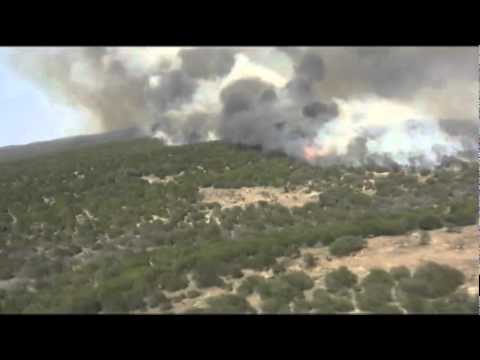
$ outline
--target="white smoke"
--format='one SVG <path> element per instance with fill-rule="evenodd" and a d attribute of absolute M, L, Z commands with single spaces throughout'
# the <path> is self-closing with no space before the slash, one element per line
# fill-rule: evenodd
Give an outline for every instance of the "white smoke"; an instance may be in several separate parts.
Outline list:
<path fill-rule="evenodd" d="M 47 48 L 14 50 L 13 67 L 46 90 L 53 100 L 60 101 L 83 112 L 90 129 L 108 131 L 131 127 L 142 127 L 169 146 L 220 139 L 234 143 L 260 147 L 267 151 L 278 151 L 316 163 L 327 160 L 358 164 L 368 159 L 388 159 L 402 165 L 417 163 L 429 166 L 439 163 L 444 156 L 455 156 L 471 149 L 477 135 L 470 130 L 479 110 L 474 100 L 478 90 L 476 70 L 476 53 L 468 48 L 221 48 L 202 49 L 171 47 L 153 48 Z"/>
<path fill-rule="evenodd" d="M 400 165 L 409 165 L 413 159 L 421 159 L 422 165 L 431 166 L 438 163 L 445 156 L 452 156 L 465 149 L 459 139 L 453 137 L 442 131 L 437 121 L 433 116 L 417 110 L 406 105 L 379 98 L 366 98 L 368 99 L 347 101 L 340 99 L 334 99 L 339 107 L 339 116 L 318 129 L 314 142 L 315 146 L 328 150 L 329 155 L 343 156 L 347 154 L 350 145 L 357 138 L 366 138 L 366 145 L 367 155 L 380 157 L 387 156 Z"/>

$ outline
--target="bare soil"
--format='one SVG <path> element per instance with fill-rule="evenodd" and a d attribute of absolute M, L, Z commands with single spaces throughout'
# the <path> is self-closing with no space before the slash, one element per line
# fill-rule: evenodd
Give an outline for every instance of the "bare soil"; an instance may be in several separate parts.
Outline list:
<path fill-rule="evenodd" d="M 278 204 L 288 208 L 298 207 L 302 207 L 308 203 L 318 201 L 319 192 L 310 191 L 307 187 L 298 187 L 297 189 L 286 191 L 282 188 L 270 187 L 259 187 L 244 187 L 237 189 L 219 189 L 211 187 L 207 188 L 200 188 L 199 192 L 202 196 L 202 203 L 218 203 L 223 209 L 227 208 L 238 207 L 244 208 L 249 205 L 255 204 L 261 201 Z"/>

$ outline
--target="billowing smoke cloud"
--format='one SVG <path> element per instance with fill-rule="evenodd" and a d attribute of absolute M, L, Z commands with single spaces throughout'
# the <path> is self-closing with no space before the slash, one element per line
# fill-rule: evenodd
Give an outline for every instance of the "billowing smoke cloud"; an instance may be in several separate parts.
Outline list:
<path fill-rule="evenodd" d="M 92 47 L 94 48 L 67 48 L 21 49 L 14 52 L 12 56 L 12 64 L 22 74 L 27 76 L 45 89 L 52 98 L 87 112 L 90 120 L 98 124 L 101 131 L 108 131 L 132 127 L 158 127 L 157 123 L 169 118 L 165 115 L 170 111 L 179 109 L 186 104 L 191 103 L 201 78 L 221 77 L 228 73 L 234 64 L 233 54 L 229 50 L 215 49 L 184 49 L 177 51 L 181 60 L 175 68 L 172 64 L 178 55 L 158 56 L 154 62 L 149 59 L 138 60 L 135 56 L 147 55 L 130 53 L 123 48 Z M 183 132 L 175 127 L 186 122 L 179 121 L 177 125 L 164 123 L 163 127 L 169 127 L 177 132 Z M 212 64 L 207 60 L 213 58 Z"/>
<path fill-rule="evenodd" d="M 290 47 L 266 49 L 240 48 L 96 48 L 24 49 L 15 51 L 13 57 L 14 67 L 44 88 L 53 98 L 88 112 L 90 120 L 98 124 L 103 131 L 132 127 L 143 127 L 168 144 L 195 143 L 219 138 L 227 142 L 258 147 L 268 151 L 280 151 L 316 164 L 344 163 L 355 164 L 377 163 L 427 166 L 440 163 L 445 156 L 474 156 L 478 137 L 477 78 L 477 54 L 475 48 L 349 47 L 301 48 Z"/>
<path fill-rule="evenodd" d="M 307 101 L 314 96 L 314 85 L 324 79 L 325 75 L 325 65 L 322 57 L 314 52 L 308 51 L 300 59 L 299 63 L 295 67 L 295 75 L 294 77 L 287 86 L 292 96 L 293 96 L 299 101 Z"/>
<path fill-rule="evenodd" d="M 335 103 L 329 104 L 325 104 L 318 101 L 313 102 L 308 104 L 303 107 L 302 112 L 303 116 L 310 118 L 321 118 L 321 120 L 326 121 L 332 118 L 337 117 L 339 113 L 338 111 L 338 107 Z"/>
<path fill-rule="evenodd" d="M 303 78 L 310 79 L 309 85 L 316 96 L 331 98 L 351 99 L 371 95 L 411 104 L 428 112 L 438 118 L 473 119 L 478 115 L 474 106 L 478 92 L 477 69 L 477 51 L 475 47 L 353 47 L 319 47 L 287 52 L 294 63 L 297 75 L 302 68 Z M 312 58 L 314 54 L 323 60 L 324 70 L 320 70 L 322 66 L 307 66 L 302 63 L 310 64 L 314 62 Z"/>
<path fill-rule="evenodd" d="M 179 55 L 182 61 L 182 66 L 185 72 L 194 78 L 200 78 L 207 79 L 227 76 L 234 64 L 235 60 L 233 51 L 223 48 L 198 48 L 196 49 L 187 49 L 179 51 Z"/>

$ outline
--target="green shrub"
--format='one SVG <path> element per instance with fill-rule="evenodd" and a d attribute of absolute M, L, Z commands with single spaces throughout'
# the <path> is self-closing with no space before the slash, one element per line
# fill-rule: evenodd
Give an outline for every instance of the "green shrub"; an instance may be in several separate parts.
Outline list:
<path fill-rule="evenodd" d="M 411 294 L 404 294 L 398 298 L 400 303 L 403 308 L 410 314 L 431 314 L 433 311 L 430 306 L 429 302 L 425 299 L 415 295 Z"/>
<path fill-rule="evenodd" d="M 79 294 L 72 298 L 68 311 L 68 312 L 72 313 L 87 314 L 95 314 L 99 313 L 102 309 L 102 305 L 94 293 L 90 291 L 82 294 Z"/>
<path fill-rule="evenodd" d="M 251 276 L 250 276 L 243 280 L 239 287 L 237 289 L 237 293 L 241 296 L 247 296 L 251 294 L 255 291 L 257 287 L 260 283 L 264 282 L 264 280 L 262 277 L 255 275 Z"/>
<path fill-rule="evenodd" d="M 357 294 L 357 303 L 360 310 L 376 313 L 381 309 L 385 307 L 388 303 L 392 301 L 391 292 L 391 287 L 378 283 L 371 283 L 363 287 L 363 292 Z"/>
<path fill-rule="evenodd" d="M 412 277 L 413 278 L 403 279 L 400 282 L 400 288 L 405 292 L 414 295 L 426 298 L 436 298 L 448 295 L 454 292 L 458 287 L 464 283 L 465 277 L 462 272 L 447 265 L 441 265 L 433 262 L 429 262 L 418 267 Z"/>
<path fill-rule="evenodd" d="M 308 313 L 312 310 L 312 306 L 310 302 L 309 302 L 304 299 L 296 299 L 293 303 L 293 312 L 296 313 L 304 314 Z"/>
<path fill-rule="evenodd" d="M 357 303 L 360 310 L 376 313 L 381 313 L 381 312 L 391 308 L 388 303 L 392 301 L 392 288 L 395 282 L 391 274 L 383 269 L 373 268 L 366 277 L 362 280 L 361 284 L 363 291 L 357 294 Z"/>
<path fill-rule="evenodd" d="M 197 270 L 194 274 L 194 279 L 196 283 L 199 288 L 216 287 L 221 287 L 225 285 L 225 282 L 220 278 L 215 270 L 210 268 L 202 268 L 204 269 Z"/>
<path fill-rule="evenodd" d="M 239 279 L 243 277 L 244 276 L 241 266 L 237 264 L 233 264 L 229 269 L 229 272 L 234 279 Z"/>
<path fill-rule="evenodd" d="M 341 257 L 342 256 L 346 256 L 359 251 L 367 246 L 367 242 L 360 237 L 352 236 L 344 236 L 337 239 L 329 245 L 329 250 L 332 255 Z"/>
<path fill-rule="evenodd" d="M 1 262 L 2 260 L 2 263 L 0 267 L 0 280 L 7 280 L 13 278 L 15 275 L 14 267 L 7 263 L 3 262 L 3 259 L 0 259 Z"/>
<path fill-rule="evenodd" d="M 435 229 L 440 228 L 443 226 L 442 222 L 439 217 L 432 215 L 427 215 L 423 217 L 422 217 L 419 222 L 419 227 L 423 230 L 431 230 Z"/>
<path fill-rule="evenodd" d="M 125 297 L 124 296 L 112 295 L 106 296 L 104 295 L 100 300 L 102 307 L 102 313 L 113 314 L 122 314 L 127 313 L 130 309 Z"/>
<path fill-rule="evenodd" d="M 196 290 L 191 290 L 187 292 L 186 295 L 187 298 L 191 299 L 199 297 L 202 293 Z"/>
<path fill-rule="evenodd" d="M 296 271 L 294 272 L 288 273 L 282 276 L 283 281 L 284 280 L 293 287 L 301 291 L 304 291 L 310 289 L 314 286 L 314 282 L 313 281 L 306 273 L 300 271 Z"/>
<path fill-rule="evenodd" d="M 393 304 L 382 304 L 371 311 L 371 313 L 378 314 L 403 314 L 403 311 L 397 306 Z"/>
<path fill-rule="evenodd" d="M 423 169 L 421 170 L 420 171 L 420 175 L 424 177 L 429 175 L 432 172 L 428 169 Z"/>
<path fill-rule="evenodd" d="M 431 237 L 429 233 L 425 231 L 422 231 L 420 235 L 419 245 L 422 246 L 426 246 L 430 244 L 431 242 Z"/>
<path fill-rule="evenodd" d="M 317 289 L 313 295 L 313 301 L 310 303 L 315 313 L 326 314 L 344 313 L 353 311 L 354 309 L 351 299 L 344 297 L 333 296 L 323 289 Z"/>
<path fill-rule="evenodd" d="M 145 300 L 145 289 L 143 289 L 139 287 L 133 287 L 132 289 L 125 293 L 121 295 L 125 300 L 125 304 L 128 310 L 129 311 L 142 310 L 144 309 L 146 305 Z"/>
<path fill-rule="evenodd" d="M 466 202 L 462 202 L 458 203 L 452 205 L 449 215 L 447 216 L 447 220 L 457 226 L 462 226 L 473 225 L 477 223 L 478 213 L 478 204 L 476 198 L 469 198 Z"/>
<path fill-rule="evenodd" d="M 279 298 L 281 297 L 275 298 L 277 297 L 273 298 L 269 298 L 263 301 L 262 300 L 261 310 L 262 308 L 262 313 L 269 314 L 287 314 L 291 312 L 289 306 L 289 302 L 286 302 L 284 298 Z"/>
<path fill-rule="evenodd" d="M 283 277 L 281 278 L 276 278 L 265 280 L 257 285 L 256 290 L 263 300 L 271 298 L 275 298 L 280 299 L 285 303 L 289 303 L 296 298 L 303 297 L 303 291 L 298 288 L 293 286 Z"/>
<path fill-rule="evenodd" d="M 205 314 L 203 315 L 209 314 L 212 312 L 211 309 L 207 308 L 192 308 L 185 311 L 184 314 L 189 315 L 196 315 Z"/>
<path fill-rule="evenodd" d="M 437 314 L 478 314 L 478 310 L 479 306 L 478 301 L 479 297 L 470 295 L 465 292 L 457 292 L 445 298 L 433 300 L 431 305 L 432 313 Z"/>
<path fill-rule="evenodd" d="M 285 272 L 286 270 L 286 266 L 280 263 L 277 263 L 273 265 L 272 270 L 275 275 L 277 275 Z"/>
<path fill-rule="evenodd" d="M 170 292 L 174 292 L 185 288 L 188 286 L 188 280 L 185 275 L 172 272 L 168 272 L 160 275 L 159 279 L 158 279 L 161 287 L 165 290 Z"/>
<path fill-rule="evenodd" d="M 372 284 L 379 285 L 383 285 L 383 286 L 391 288 L 394 284 L 394 280 L 391 274 L 388 272 L 382 269 L 378 268 L 372 268 L 369 272 L 369 273 L 362 281 L 362 286 L 367 286 Z"/>
<path fill-rule="evenodd" d="M 339 290 L 352 288 L 356 284 L 358 279 L 356 275 L 350 271 L 347 267 L 343 266 L 328 273 L 325 278 L 325 282 L 327 290 L 331 292 L 338 292 Z"/>
<path fill-rule="evenodd" d="M 304 263 L 307 268 L 311 268 L 315 266 L 316 264 L 316 260 L 314 256 L 312 254 L 308 253 L 304 255 L 303 260 Z"/>
<path fill-rule="evenodd" d="M 255 311 L 246 300 L 242 297 L 238 295 L 232 294 L 225 295 L 221 295 L 214 297 L 212 297 L 207 300 L 208 308 L 209 312 L 214 313 L 244 314 L 245 313 L 255 313 Z"/>
<path fill-rule="evenodd" d="M 169 300 L 162 291 L 158 290 L 156 290 L 150 297 L 149 301 L 151 307 L 156 307 L 160 305 L 160 304 L 164 304 L 169 302 Z"/>
<path fill-rule="evenodd" d="M 400 266 L 396 267 L 393 267 L 390 269 L 390 273 L 393 278 L 397 281 L 399 281 L 402 279 L 406 278 L 410 278 L 411 274 L 409 268 L 408 268 L 405 266 Z"/>

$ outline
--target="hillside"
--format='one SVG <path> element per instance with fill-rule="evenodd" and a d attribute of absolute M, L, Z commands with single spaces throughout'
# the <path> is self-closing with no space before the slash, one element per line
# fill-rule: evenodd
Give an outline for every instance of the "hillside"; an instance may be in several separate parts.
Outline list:
<path fill-rule="evenodd" d="M 32 158 L 0 163 L 0 313 L 109 313 L 116 312 L 181 313 L 185 312 L 270 313 L 306 312 L 313 313 L 355 313 L 359 312 L 406 313 L 426 312 L 441 313 L 476 313 L 478 309 L 478 247 L 473 226 L 477 219 L 477 164 L 457 161 L 431 171 L 336 166 L 327 168 L 314 167 L 278 154 L 269 154 L 216 142 L 168 147 L 153 139 L 137 139 L 93 145 Z"/>
<path fill-rule="evenodd" d="M 75 150 L 86 147 L 107 143 L 130 140 L 146 137 L 146 136 L 142 130 L 135 128 L 129 128 L 129 129 L 113 131 L 108 133 L 91 135 L 85 135 L 65 138 L 57 140 L 38 142 L 25 145 L 1 147 L 0 150 L 0 163 L 3 162 L 27 159 L 71 150 Z"/>

